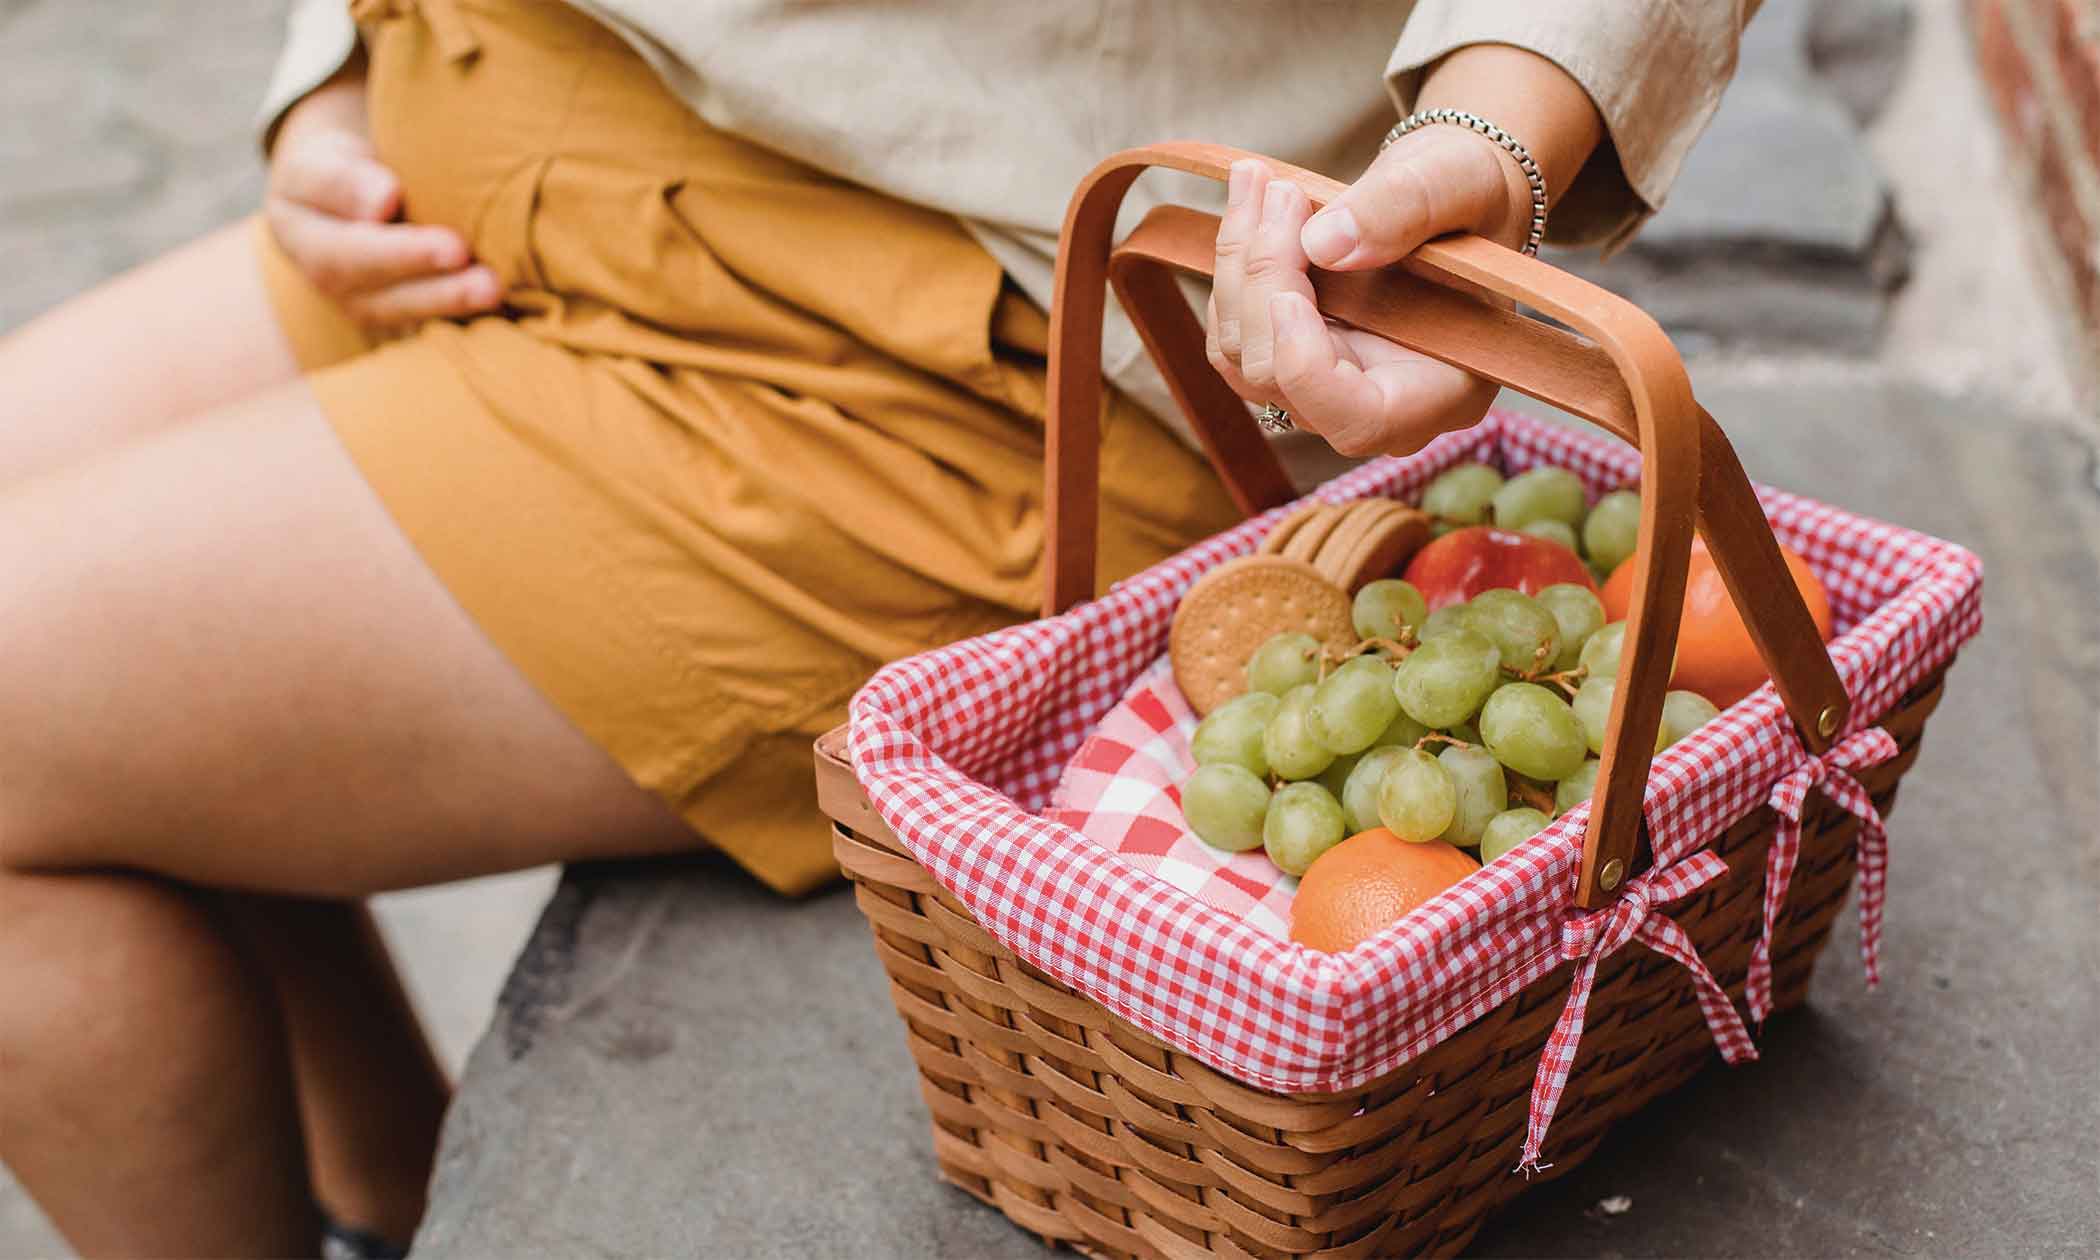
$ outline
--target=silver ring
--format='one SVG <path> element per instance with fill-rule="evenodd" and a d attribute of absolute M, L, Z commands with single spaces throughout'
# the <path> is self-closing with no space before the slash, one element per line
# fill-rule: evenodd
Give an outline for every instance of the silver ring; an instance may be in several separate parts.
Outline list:
<path fill-rule="evenodd" d="M 1292 431 L 1296 427 L 1288 411 L 1272 403 L 1264 403 L 1256 414 L 1257 423 L 1264 432 L 1271 434 L 1280 434 Z"/>

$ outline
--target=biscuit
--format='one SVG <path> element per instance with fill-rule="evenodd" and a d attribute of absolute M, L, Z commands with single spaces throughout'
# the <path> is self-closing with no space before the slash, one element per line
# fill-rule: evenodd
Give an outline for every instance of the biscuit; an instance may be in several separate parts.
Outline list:
<path fill-rule="evenodd" d="M 1176 681 L 1195 712 L 1202 716 L 1245 689 L 1245 666 L 1260 644 L 1279 633 L 1304 632 L 1339 652 L 1354 644 L 1350 597 L 1310 565 L 1281 557 L 1256 555 L 1225 562 L 1197 581 L 1181 599 L 1170 630 L 1169 653 Z"/>
<path fill-rule="evenodd" d="M 1344 504 L 1344 513 L 1310 561 L 1330 580 L 1342 585 L 1345 572 L 1340 563 L 1353 553 L 1362 540 L 1395 505 L 1387 500 L 1371 498 Z"/>
<path fill-rule="evenodd" d="M 1317 503 L 1307 503 L 1289 514 L 1269 531 L 1257 549 L 1256 554 L 1280 555 L 1291 536 L 1325 505 Z"/>
<path fill-rule="evenodd" d="M 1399 573 L 1416 552 L 1430 540 L 1433 523 L 1431 518 L 1418 510 L 1394 503 L 1390 510 L 1381 514 L 1361 537 L 1353 549 L 1330 564 L 1323 559 L 1320 567 L 1338 586 L 1352 594 L 1367 583 Z"/>
<path fill-rule="evenodd" d="M 1347 513 L 1348 504 L 1323 504 L 1294 532 L 1280 554 L 1285 557 L 1310 564 L 1329 535 Z"/>

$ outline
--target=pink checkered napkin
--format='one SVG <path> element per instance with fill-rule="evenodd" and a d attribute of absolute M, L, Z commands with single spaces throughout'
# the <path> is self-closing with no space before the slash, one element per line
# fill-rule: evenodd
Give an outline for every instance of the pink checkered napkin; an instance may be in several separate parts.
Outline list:
<path fill-rule="evenodd" d="M 1195 1059 L 1259 1087 L 1286 1092 L 1341 1091 L 1369 1082 L 1406 1063 L 1567 961 L 1666 936 L 1667 900 L 1705 875 L 1699 852 L 1727 826 L 1768 801 L 1808 760 L 1771 686 L 1760 689 L 1655 759 L 1644 804 L 1659 879 L 1622 899 L 1601 921 L 1572 906 L 1587 808 L 1580 808 L 1377 936 L 1338 956 L 1305 949 L 1122 855 L 1045 809 L 1068 762 L 1165 649 L 1173 611 L 1188 586 L 1218 562 L 1249 553 L 1287 509 L 1278 509 L 1197 545 L 1069 612 L 905 659 L 879 671 L 851 702 L 850 759 L 871 802 L 902 843 L 990 934 L 1031 964 Z M 1775 530 L 1823 577 L 1840 630 L 1830 654 L 1853 702 L 1852 732 L 1875 722 L 1979 629 L 1981 573 L 1975 557 L 1957 545 L 1775 491 L 1759 491 Z M 1334 503 L 1375 495 L 1412 499 L 1435 473 L 1465 459 L 1485 459 L 1512 473 L 1547 462 L 1573 469 L 1597 491 L 1637 480 L 1638 453 L 1616 441 L 1497 411 L 1471 430 L 1441 437 L 1413 457 L 1377 461 L 1322 486 L 1314 497 Z M 1534 1120 L 1551 1115 L 1554 1073 L 1544 1072 Z M 1574 1039 L 1558 1037 L 1551 1061 L 1563 1077 Z M 1880 893 L 1862 872 L 1862 898 Z"/>
<path fill-rule="evenodd" d="M 1053 792 L 1045 817 L 1067 824 L 1135 866 L 1278 939 L 1288 938 L 1289 908 L 1298 881 L 1282 873 L 1259 849 L 1235 854 L 1206 845 L 1189 830 L 1182 813 L 1179 786 L 1195 768 L 1189 744 L 1198 719 L 1173 680 L 1170 660 L 1163 658 L 1143 674 L 1082 745 Z"/>

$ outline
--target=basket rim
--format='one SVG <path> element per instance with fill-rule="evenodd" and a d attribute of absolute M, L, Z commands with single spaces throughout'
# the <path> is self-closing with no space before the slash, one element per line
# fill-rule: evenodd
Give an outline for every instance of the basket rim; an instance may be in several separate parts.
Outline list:
<path fill-rule="evenodd" d="M 887 666 L 853 697 L 849 738 L 856 778 L 899 840 L 1008 950 L 1167 1044 L 1242 1081 L 1286 1093 L 1348 1090 L 1410 1059 L 1562 963 L 1558 932 L 1572 902 L 1586 806 L 1346 954 L 1323 954 L 1257 931 L 1037 812 L 1049 787 L 1096 720 L 1155 659 L 1179 592 L 1215 562 L 1250 551 L 1288 505 L 1204 541 L 1070 612 L 944 647 Z M 1767 510 L 1837 590 L 1872 581 L 1885 592 L 1831 642 L 1832 657 L 1855 703 L 1851 731 L 1879 720 L 1914 681 L 1945 664 L 1979 624 L 1980 562 L 1958 545 L 1759 486 Z M 1645 803 L 1659 870 L 1686 857 L 1762 801 L 1777 779 L 1807 759 L 1769 683 L 1655 760 Z M 1473 429 L 1439 438 L 1415 456 L 1377 461 L 1328 482 L 1306 497 L 1337 501 L 1415 488 L 1441 468 L 1474 457 L 1525 465 L 1558 458 L 1596 484 L 1625 484 L 1637 476 L 1638 456 L 1623 444 L 1499 409 Z M 1017 741 L 1046 733 L 1065 749 L 1045 783 L 1042 765 L 1016 772 Z M 1716 780 L 1727 785 L 1718 813 L 1711 798 Z M 980 729 L 956 725 L 956 713 L 980 720 Z"/>

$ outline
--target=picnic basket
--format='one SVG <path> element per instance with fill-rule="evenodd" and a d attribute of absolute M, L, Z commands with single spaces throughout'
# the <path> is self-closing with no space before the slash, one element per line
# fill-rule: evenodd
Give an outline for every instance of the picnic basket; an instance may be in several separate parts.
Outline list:
<path fill-rule="evenodd" d="M 1178 595 L 1209 566 L 1252 549 L 1294 492 L 1240 403 L 1210 369 L 1176 274 L 1208 271 L 1217 220 L 1163 205 L 1112 248 L 1117 208 L 1137 175 L 1156 165 L 1221 180 L 1238 150 L 1180 142 L 1127 151 L 1101 164 L 1075 192 L 1064 227 L 1052 316 L 1044 619 L 887 666 L 854 698 L 849 723 L 817 742 L 818 792 L 908 1034 L 943 1176 L 1048 1241 L 1111 1257 L 1366 1257 L 1458 1251 L 1497 1205 L 1586 1158 L 1615 1121 L 1690 1078 L 1719 1050 L 1731 1062 L 1755 1055 L 1738 1003 L 1755 1019 L 1802 1002 L 1819 951 L 1858 871 L 1862 949 L 1873 980 L 1886 864 L 1883 822 L 1957 647 L 1977 629 L 1979 569 L 1962 548 L 1751 485 L 1660 329 L 1634 306 L 1545 264 L 1472 237 L 1437 240 L 1383 273 L 1315 276 L 1322 311 L 1591 420 L 1640 450 L 1500 413 L 1405 460 L 1379 460 L 1318 490 L 1328 500 L 1407 493 L 1459 459 L 1566 464 L 1603 484 L 1641 483 L 1643 506 L 1627 636 L 1595 799 L 1384 932 L 1343 955 L 1323 955 L 1268 936 L 1135 868 L 1044 813 L 1050 790 L 1103 714 L 1160 654 Z M 1112 284 L 1237 504 L 1253 519 L 1093 598 L 1103 302 Z M 1775 680 L 1663 754 L 1651 755 L 1677 624 L 1693 530 L 1704 536 Z M 1826 576 L 1842 632 L 1826 649 L 1783 565 L 1774 526 Z M 1320 204 L 1340 191 L 1333 180 L 1271 161 Z"/>

